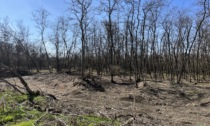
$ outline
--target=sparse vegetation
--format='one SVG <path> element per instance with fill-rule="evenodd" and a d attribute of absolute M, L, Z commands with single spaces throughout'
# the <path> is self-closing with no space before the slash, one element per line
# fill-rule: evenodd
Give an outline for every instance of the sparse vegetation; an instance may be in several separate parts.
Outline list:
<path fill-rule="evenodd" d="M 103 124 L 106 125 L 120 126 L 120 122 L 118 121 L 114 121 L 110 119 L 104 117 L 100 117 L 92 115 L 64 115 L 61 113 L 57 114 L 49 113 L 42 111 L 37 110 L 28 100 L 27 95 L 24 95 L 10 91 L 2 91 L 4 92 L 0 92 L 0 125 L 11 126 L 31 126 L 35 125 L 40 126 L 47 124 L 47 125 L 51 125 L 51 124 L 55 125 L 82 126 L 98 126 Z M 51 101 L 47 100 L 44 96 L 38 96 L 34 98 L 34 101 L 35 105 L 39 105 L 41 107 L 39 108 L 45 107 L 50 104 Z"/>
<path fill-rule="evenodd" d="M 177 8 L 172 6 L 179 0 L 73 0 L 67 1 L 57 0 L 58 3 L 65 1 L 65 5 L 69 7 L 64 9 L 69 13 L 64 13 L 59 17 L 57 12 L 51 13 L 53 7 L 49 10 L 43 7 L 34 9 L 32 13 L 32 19 L 35 26 L 26 26 L 22 20 L 15 23 L 6 16 L 3 20 L 0 16 L 0 125 L 7 126 L 49 126 L 53 125 L 60 126 L 108 126 L 163 125 L 208 125 L 210 115 L 209 111 L 210 105 L 210 25 L 210 0 L 196 0 L 189 8 Z M 52 5 L 56 1 L 50 1 Z"/>
<path fill-rule="evenodd" d="M 154 124 L 163 125 L 185 125 L 185 123 L 192 125 L 206 125 L 209 121 L 209 114 L 210 100 L 209 98 L 210 94 L 209 89 L 210 85 L 207 83 L 203 83 L 193 84 L 187 81 L 180 85 L 178 85 L 169 81 L 156 82 L 148 79 L 143 86 L 139 86 L 139 88 L 135 88 L 135 84 L 125 84 L 125 82 L 129 81 L 129 77 L 124 78 L 116 77 L 116 84 L 110 83 L 109 76 L 96 79 L 94 83 L 101 85 L 105 90 L 104 92 L 98 91 L 77 76 L 71 76 L 64 74 L 37 74 L 31 76 L 23 77 L 26 82 L 28 82 L 29 86 L 32 90 L 40 89 L 44 92 L 54 94 L 58 100 L 54 100 L 52 97 L 39 95 L 40 96 L 34 96 L 32 104 L 28 99 L 28 95 L 19 93 L 12 88 L 8 88 L 6 84 L 2 82 L 0 82 L 1 89 L 7 89 L 7 91 L 1 91 L 0 96 L 1 105 L 0 106 L 0 119 L 1 125 L 11 126 L 12 125 L 22 125 L 31 124 L 40 126 L 45 125 L 51 125 L 55 124 L 65 126 L 84 126 L 88 125 L 93 126 L 98 126 L 102 125 L 109 126 L 119 126 L 124 124 L 129 125 L 133 124 L 140 125 Z M 21 89 L 23 89 L 20 81 L 16 78 L 6 79 L 11 83 L 15 81 L 17 86 Z M 93 80 L 88 80 L 92 83 Z"/>

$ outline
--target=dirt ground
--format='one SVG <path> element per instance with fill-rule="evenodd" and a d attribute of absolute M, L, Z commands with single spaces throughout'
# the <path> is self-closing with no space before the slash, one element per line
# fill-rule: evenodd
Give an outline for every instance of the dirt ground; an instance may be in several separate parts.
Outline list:
<path fill-rule="evenodd" d="M 198 126 L 206 126 L 210 125 L 210 83 L 200 83 L 196 84 L 192 83 L 187 83 L 179 85 L 170 83 L 166 81 L 160 82 L 146 81 L 146 83 L 139 83 L 139 88 L 135 88 L 135 84 L 130 84 L 125 81 L 129 79 L 125 77 L 120 78 L 115 76 L 116 84 L 114 84 L 109 82 L 109 77 L 106 77 L 90 79 L 86 82 L 84 82 L 75 75 L 59 74 L 38 74 L 30 76 L 24 76 L 25 81 L 29 84 L 30 88 L 34 90 L 38 90 L 55 95 L 59 101 L 58 105 L 57 105 L 64 114 L 90 114 L 107 117 L 108 118 L 121 120 L 122 124 L 139 126 L 142 125 L 161 125 L 167 126 L 171 125 L 180 126 L 189 125 Z M 21 89 L 21 84 L 17 78 L 9 78 L 8 80 L 13 84 L 19 85 Z M 8 87 L 2 82 L 0 82 L 0 89 L 4 89 Z"/>

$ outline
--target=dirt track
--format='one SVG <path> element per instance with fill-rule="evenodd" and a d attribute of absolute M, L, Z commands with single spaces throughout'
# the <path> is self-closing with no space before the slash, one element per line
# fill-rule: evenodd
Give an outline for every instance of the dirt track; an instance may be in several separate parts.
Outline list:
<path fill-rule="evenodd" d="M 55 95 L 59 100 L 59 106 L 62 112 L 66 114 L 94 114 L 100 116 L 104 116 L 108 118 L 115 119 L 117 118 L 125 122 L 128 120 L 133 118 L 134 120 L 131 124 L 140 125 L 197 125 L 208 126 L 210 123 L 210 84 L 208 83 L 191 84 L 187 83 L 181 85 L 171 84 L 168 82 L 160 82 L 156 83 L 149 80 L 144 86 L 137 89 L 134 84 L 127 85 L 118 77 L 116 77 L 117 84 L 113 84 L 108 81 L 108 77 L 104 77 L 96 79 L 94 81 L 90 79 L 90 83 L 95 84 L 102 86 L 105 90 L 104 92 L 96 91 L 91 86 L 85 85 L 85 82 L 83 82 L 76 76 L 67 75 L 63 74 L 39 74 L 31 76 L 25 76 L 24 78 L 25 80 L 33 90 L 39 90 Z M 14 84 L 21 85 L 17 78 L 10 78 L 9 81 Z M 7 87 L 0 81 L 0 89 Z"/>

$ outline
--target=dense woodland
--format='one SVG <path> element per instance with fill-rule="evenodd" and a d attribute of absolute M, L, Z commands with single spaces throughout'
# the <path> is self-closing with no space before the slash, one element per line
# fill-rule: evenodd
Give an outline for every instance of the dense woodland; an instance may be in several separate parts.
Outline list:
<path fill-rule="evenodd" d="M 10 67 L 14 67 L 20 69 L 36 70 L 38 72 L 43 69 L 48 69 L 51 73 L 54 67 L 57 72 L 66 71 L 70 73 L 77 70 L 84 79 L 89 74 L 106 75 L 110 75 L 110 81 L 114 82 L 114 76 L 119 76 L 124 75 L 129 76 L 131 80 L 141 81 L 148 77 L 155 80 L 168 79 L 173 82 L 179 83 L 184 79 L 191 81 L 203 81 L 210 77 L 210 31 L 209 14 L 210 4 L 209 0 L 199 0 L 189 8 L 179 9 L 170 5 L 170 1 L 162 0 L 102 0 L 97 4 L 92 0 L 72 0 L 65 3 L 69 5 L 69 15 L 59 17 L 55 20 L 48 20 L 51 15 L 49 11 L 43 8 L 39 8 L 32 13 L 33 20 L 36 24 L 35 28 L 37 33 L 31 33 L 30 29 L 21 20 L 14 24 L 8 18 L 0 19 L 0 63 Z"/>

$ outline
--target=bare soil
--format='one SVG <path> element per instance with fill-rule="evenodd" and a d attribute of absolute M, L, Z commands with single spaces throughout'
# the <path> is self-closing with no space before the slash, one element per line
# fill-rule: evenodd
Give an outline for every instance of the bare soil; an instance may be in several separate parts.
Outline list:
<path fill-rule="evenodd" d="M 31 89 L 36 91 L 37 90 L 52 94 L 59 100 L 58 107 L 63 114 L 88 114 L 106 117 L 112 119 L 119 119 L 122 123 L 126 123 L 126 125 L 137 125 L 135 126 L 144 125 L 175 125 L 179 126 L 190 125 L 197 125 L 208 126 L 210 123 L 210 83 L 200 83 L 196 84 L 192 83 L 176 84 L 172 84 L 167 81 L 157 82 L 151 81 L 147 81 L 144 83 L 139 83 L 139 88 L 135 88 L 135 84 L 127 82 L 128 78 L 124 77 L 115 77 L 116 83 L 114 84 L 109 82 L 109 77 L 105 77 L 89 79 L 86 81 L 82 81 L 77 75 L 57 74 L 38 74 L 30 76 L 25 76 L 23 77 Z M 17 78 L 8 78 L 7 80 L 16 85 L 21 89 L 22 86 Z M 10 88 L 2 82 L 0 82 L 0 89 Z"/>

